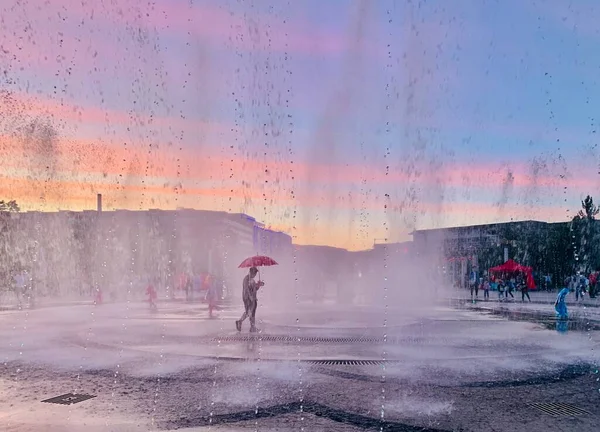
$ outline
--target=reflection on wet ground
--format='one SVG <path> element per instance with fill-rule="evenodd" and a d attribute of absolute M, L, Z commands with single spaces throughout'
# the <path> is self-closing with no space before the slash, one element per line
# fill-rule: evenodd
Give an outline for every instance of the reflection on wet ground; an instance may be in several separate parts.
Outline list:
<path fill-rule="evenodd" d="M 548 311 L 520 309 L 505 307 L 498 307 L 480 306 L 472 304 L 468 302 L 463 302 L 463 304 L 456 306 L 460 309 L 464 309 L 479 312 L 485 314 L 502 317 L 511 321 L 524 321 L 538 324 L 546 329 L 562 331 L 583 331 L 583 332 L 600 330 L 600 322 L 595 320 L 580 316 L 576 316 L 565 319 L 558 319 L 553 313 L 553 308 L 549 308 Z"/>
<path fill-rule="evenodd" d="M 17 312 L 0 314 L 1 330 L 0 347 L 4 358 L 0 368 L 0 382 L 7 393 L 0 397 L 0 410 L 9 415 L 0 420 L 1 426 L 31 427 L 32 420 L 21 407 L 35 406 L 55 415 L 61 406 L 40 406 L 42 400 L 69 392 L 96 395 L 92 400 L 74 406 L 81 417 L 66 419 L 54 430 L 64 430 L 67 423 L 75 430 L 83 430 L 86 421 L 99 415 L 114 424 L 94 430 L 147 430 L 195 427 L 199 430 L 291 430 L 463 430 L 504 430 L 497 425 L 510 425 L 513 431 L 535 422 L 546 431 L 565 430 L 568 422 L 546 421 L 538 413 L 513 414 L 528 403 L 569 402 L 591 413 L 596 402 L 579 396 L 596 390 L 597 356 L 587 334 L 581 331 L 560 335 L 544 326 L 555 323 L 551 305 L 540 306 L 515 304 L 466 304 L 440 305 L 392 309 L 388 329 L 374 327 L 379 310 L 375 308 L 337 308 L 312 306 L 298 309 L 306 325 L 290 330 L 290 318 L 279 312 L 262 311 L 261 334 L 238 333 L 231 324 L 240 311 L 223 309 L 217 320 L 209 320 L 204 307 L 164 303 L 158 313 L 150 313 L 144 304 L 129 304 L 129 320 L 121 318 L 126 310 L 120 304 L 93 308 L 94 320 L 90 321 L 90 307 L 52 308 L 30 311 L 27 316 L 28 334 L 14 330 L 23 316 Z M 597 420 L 591 414 L 580 418 L 577 430 L 596 430 Z M 385 390 L 386 417 L 381 420 L 381 389 Z M 576 317 L 566 325 L 580 331 L 583 320 Z M 129 429 L 118 423 L 124 418 L 136 420 Z M 502 401 L 503 410 L 494 410 L 494 401 Z M 574 316 L 584 309 L 573 307 Z"/>

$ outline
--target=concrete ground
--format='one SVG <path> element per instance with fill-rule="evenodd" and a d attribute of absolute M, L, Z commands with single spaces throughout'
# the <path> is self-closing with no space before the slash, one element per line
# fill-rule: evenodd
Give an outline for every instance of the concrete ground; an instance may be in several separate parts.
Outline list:
<path fill-rule="evenodd" d="M 443 302 L 429 305 L 406 305 L 402 308 L 297 306 L 293 311 L 271 312 L 259 309 L 261 333 L 255 337 L 235 331 L 233 323 L 241 311 L 234 309 L 220 310 L 218 319 L 208 320 L 205 306 L 180 303 L 161 304 L 158 313 L 151 313 L 143 303 L 107 305 L 72 305 L 0 312 L 0 431 L 146 431 L 150 430 L 231 431 L 254 430 L 357 431 L 364 430 L 429 431 L 596 431 L 600 420 L 599 332 L 593 331 L 557 332 L 535 322 L 514 321 L 476 310 L 456 309 Z M 67 393 L 88 394 L 96 397 L 73 405 L 59 405 L 41 401 Z M 534 407 L 535 403 L 562 405 Z"/>
<path fill-rule="evenodd" d="M 547 304 L 552 305 L 555 301 L 559 290 L 549 291 L 528 291 L 531 298 L 531 303 L 538 304 Z M 576 300 L 575 293 L 570 293 L 566 298 L 567 305 L 577 305 L 577 304 L 589 307 L 600 307 L 600 297 L 591 298 L 586 293 L 581 300 Z M 497 291 L 490 291 L 490 297 L 489 301 L 494 302 L 505 301 L 514 302 L 521 302 L 522 298 L 520 291 L 513 291 L 514 299 L 509 296 L 508 299 L 504 296 L 500 299 Z M 452 298 L 471 299 L 470 290 L 466 289 L 462 289 L 458 290 L 453 290 Z M 482 291 L 480 290 L 477 297 L 480 301 L 484 301 L 484 296 Z M 528 302 L 527 298 L 525 301 Z"/>

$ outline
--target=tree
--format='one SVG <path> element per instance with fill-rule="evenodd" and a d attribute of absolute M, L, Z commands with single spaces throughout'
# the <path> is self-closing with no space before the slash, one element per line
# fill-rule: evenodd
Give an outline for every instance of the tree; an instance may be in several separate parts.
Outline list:
<path fill-rule="evenodd" d="M 581 271 L 587 274 L 596 269 L 600 268 L 600 248 L 598 244 L 599 234 L 596 217 L 600 212 L 600 208 L 594 204 L 594 200 L 589 194 L 581 203 L 581 208 L 570 224 L 571 250 L 573 254 L 574 265 L 572 271 Z"/>
<path fill-rule="evenodd" d="M 575 249 L 574 254 L 577 268 L 573 270 L 577 270 L 582 271 L 586 274 L 600 267 L 600 249 L 598 245 L 599 235 L 597 224 L 596 217 L 600 212 L 600 208 L 595 205 L 592 197 L 589 194 L 581 203 L 582 207 L 572 221 L 571 226 Z"/>
<path fill-rule="evenodd" d="M 588 196 L 581 202 L 582 208 L 578 213 L 577 217 L 582 220 L 593 221 L 600 211 L 600 208 L 594 204 L 593 199 L 590 195 L 586 195 Z"/>
<path fill-rule="evenodd" d="M 532 267 L 536 275 L 552 274 L 554 282 L 563 280 L 568 275 L 572 274 L 575 264 L 575 256 L 570 223 L 544 223 L 533 222 L 529 223 L 505 224 L 498 231 L 499 239 L 498 243 L 489 244 L 478 251 L 480 263 L 485 269 L 504 263 L 504 248 L 508 248 L 508 256 L 521 264 Z"/>
<path fill-rule="evenodd" d="M 546 273 L 553 275 L 553 284 L 562 283 L 567 276 L 572 275 L 575 267 L 575 252 L 571 229 L 571 224 L 567 223 L 556 223 L 550 225 L 545 244 L 544 256 L 543 260 L 545 265 Z"/>
<path fill-rule="evenodd" d="M 20 208 L 15 200 L 13 200 L 6 202 L 4 200 L 0 200 L 0 212 L 9 213 L 16 213 L 20 212 Z"/>
<path fill-rule="evenodd" d="M 18 221 L 14 218 L 14 214 L 18 213 L 20 209 L 16 201 L 12 200 L 7 202 L 0 199 L 0 285 L 4 290 L 12 286 L 12 275 L 18 268 L 21 261 L 18 235 L 20 231 L 18 225 Z"/>

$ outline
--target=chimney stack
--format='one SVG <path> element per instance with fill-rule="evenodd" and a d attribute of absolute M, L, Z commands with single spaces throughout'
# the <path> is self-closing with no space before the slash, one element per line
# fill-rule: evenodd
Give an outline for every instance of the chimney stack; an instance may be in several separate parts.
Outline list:
<path fill-rule="evenodd" d="M 102 212 L 102 194 L 97 194 L 97 212 L 100 213 Z"/>

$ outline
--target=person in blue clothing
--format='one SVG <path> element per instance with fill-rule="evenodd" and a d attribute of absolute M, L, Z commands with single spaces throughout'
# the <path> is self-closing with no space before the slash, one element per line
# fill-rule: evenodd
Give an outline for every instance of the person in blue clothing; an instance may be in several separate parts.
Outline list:
<path fill-rule="evenodd" d="M 513 291 L 515 290 L 515 279 L 513 278 L 511 278 L 506 285 L 505 298 L 508 299 L 508 295 L 509 295 L 514 299 Z"/>
<path fill-rule="evenodd" d="M 576 300 L 579 301 L 580 297 L 583 302 L 583 298 L 584 294 L 587 290 L 586 281 L 587 283 L 587 278 L 586 278 L 582 275 L 578 273 L 575 279 L 576 287 L 575 285 L 575 290 Z"/>
<path fill-rule="evenodd" d="M 501 301 L 502 301 L 506 287 L 505 285 L 505 281 L 501 279 L 500 278 L 497 282 L 498 296 L 498 300 Z"/>
<path fill-rule="evenodd" d="M 568 318 L 568 312 L 565 300 L 567 296 L 573 289 L 565 287 L 560 291 L 558 295 L 554 306 L 559 319 L 564 319 Z"/>

